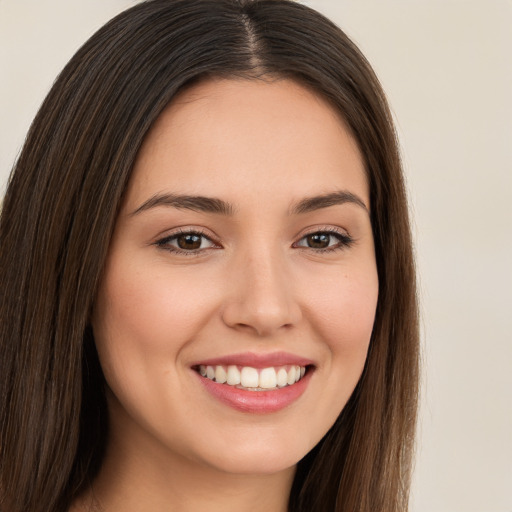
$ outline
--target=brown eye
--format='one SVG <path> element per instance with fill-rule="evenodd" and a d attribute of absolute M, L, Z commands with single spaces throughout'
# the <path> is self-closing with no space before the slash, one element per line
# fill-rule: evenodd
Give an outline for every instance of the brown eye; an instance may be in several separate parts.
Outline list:
<path fill-rule="evenodd" d="M 182 232 L 164 238 L 156 242 L 156 245 L 171 252 L 185 254 L 199 254 L 204 250 L 217 247 L 215 243 L 208 237 L 201 233 L 192 231 L 190 232 Z"/>
<path fill-rule="evenodd" d="M 317 233 L 306 236 L 306 243 L 308 247 L 318 249 L 323 249 L 329 247 L 332 238 L 333 238 L 330 234 L 322 233 Z"/>
<path fill-rule="evenodd" d="M 177 245 L 180 249 L 185 250 L 196 250 L 201 248 L 202 240 L 202 236 L 195 234 L 183 234 L 176 238 Z"/>
<path fill-rule="evenodd" d="M 352 245 L 353 239 L 348 234 L 335 231 L 317 231 L 304 236 L 297 242 L 293 245 L 296 247 L 315 250 L 319 252 L 326 251 L 330 251 L 347 248 Z"/>

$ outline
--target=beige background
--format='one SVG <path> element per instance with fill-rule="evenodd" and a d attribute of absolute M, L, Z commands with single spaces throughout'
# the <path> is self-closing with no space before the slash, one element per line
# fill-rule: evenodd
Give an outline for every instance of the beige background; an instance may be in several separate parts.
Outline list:
<path fill-rule="evenodd" d="M 331 17 L 358 43 L 376 69 L 389 96 L 401 136 L 415 226 L 423 312 L 424 380 L 419 443 L 411 512 L 512 512 L 512 79 L 512 0 L 311 0 L 306 2 Z M 10 168 L 37 108 L 59 70 L 88 36 L 115 13 L 135 4 L 136 0 L 0 0 L 0 196 L 4 190 Z"/>

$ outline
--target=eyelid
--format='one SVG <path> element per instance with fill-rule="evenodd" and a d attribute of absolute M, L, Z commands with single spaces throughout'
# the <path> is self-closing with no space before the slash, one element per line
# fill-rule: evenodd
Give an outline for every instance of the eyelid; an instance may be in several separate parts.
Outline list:
<path fill-rule="evenodd" d="M 329 224 L 320 224 L 318 225 L 314 225 L 303 229 L 296 234 L 294 238 L 296 240 L 303 238 L 306 236 L 317 233 L 328 233 L 337 234 L 345 237 L 352 238 L 352 237 L 347 229 L 342 227 Z"/>
<path fill-rule="evenodd" d="M 198 256 L 209 250 L 221 248 L 220 243 L 217 238 L 207 232 L 202 228 L 192 226 L 188 227 L 179 227 L 165 233 L 166 234 L 160 237 L 152 244 L 163 250 L 180 255 L 191 256 Z M 208 247 L 188 250 L 179 248 L 169 244 L 170 241 L 174 240 L 184 235 L 194 235 L 199 236 L 211 242 L 212 246 Z"/>
<path fill-rule="evenodd" d="M 316 226 L 308 228 L 297 235 L 296 240 L 292 245 L 292 247 L 310 250 L 316 253 L 328 252 L 346 249 L 355 243 L 355 239 L 350 235 L 346 229 L 344 229 L 330 225 L 331 226 Z M 339 243 L 334 245 L 323 248 L 314 248 L 301 245 L 296 245 L 301 241 L 305 239 L 305 238 L 315 234 L 326 234 L 334 236 L 339 239 Z"/>
<path fill-rule="evenodd" d="M 161 236 L 152 244 L 163 250 L 180 255 L 191 256 L 198 256 L 212 249 L 218 249 L 222 247 L 217 237 L 205 232 L 204 228 L 192 226 L 180 227 L 165 233 L 165 235 Z M 292 247 L 311 251 L 317 253 L 328 252 L 346 249 L 352 245 L 355 241 L 347 231 L 346 229 L 330 225 L 331 226 L 314 226 L 300 232 L 295 238 Z M 194 249 L 183 249 L 172 245 L 169 243 L 183 235 L 196 235 L 209 241 L 213 246 Z M 316 234 L 328 234 L 338 239 L 338 243 L 322 248 L 309 247 L 305 245 L 298 244 L 307 237 Z"/>

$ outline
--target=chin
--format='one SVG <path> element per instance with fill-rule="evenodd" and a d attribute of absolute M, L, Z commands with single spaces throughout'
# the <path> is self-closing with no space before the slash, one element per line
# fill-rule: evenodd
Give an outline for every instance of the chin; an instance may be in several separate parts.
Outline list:
<path fill-rule="evenodd" d="M 309 432 L 294 428 L 290 425 L 279 425 L 259 424 L 247 429 L 241 428 L 231 429 L 223 435 L 221 439 L 209 437 L 208 439 L 203 438 L 201 443 L 194 446 L 194 458 L 201 460 L 210 467 L 214 467 L 223 472 L 242 475 L 273 474 L 288 470 L 295 467 L 300 460 L 319 442 L 325 433 L 323 428 L 313 432 Z"/>
<path fill-rule="evenodd" d="M 291 453 L 283 453 L 283 449 L 277 449 L 270 447 L 265 450 L 251 448 L 243 451 L 245 453 L 224 454 L 212 460 L 210 464 L 219 470 L 226 473 L 242 475 L 270 475 L 286 471 L 295 468 L 296 464 L 302 459 L 305 454 L 301 452 Z"/>

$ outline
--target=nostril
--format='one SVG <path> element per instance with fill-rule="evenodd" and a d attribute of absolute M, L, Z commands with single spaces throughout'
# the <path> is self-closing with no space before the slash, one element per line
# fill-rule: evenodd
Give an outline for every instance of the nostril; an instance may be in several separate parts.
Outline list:
<path fill-rule="evenodd" d="M 246 277 L 236 280 L 237 284 L 233 296 L 227 297 L 222 313 L 222 319 L 227 326 L 245 332 L 251 332 L 261 337 L 272 334 L 281 329 L 289 329 L 298 323 L 302 317 L 301 309 L 288 282 L 282 274 L 274 270 L 271 275 L 259 276 L 253 280 Z"/>

